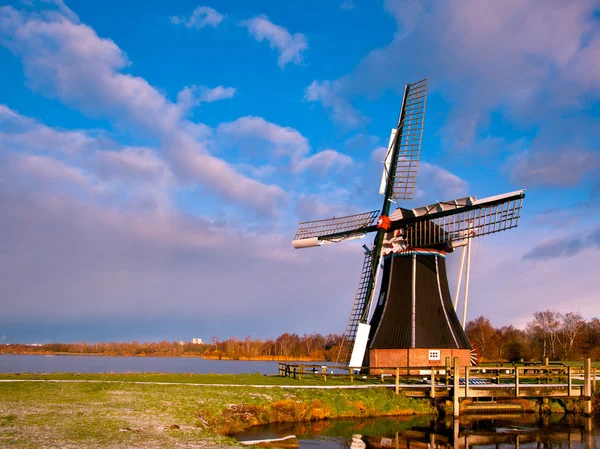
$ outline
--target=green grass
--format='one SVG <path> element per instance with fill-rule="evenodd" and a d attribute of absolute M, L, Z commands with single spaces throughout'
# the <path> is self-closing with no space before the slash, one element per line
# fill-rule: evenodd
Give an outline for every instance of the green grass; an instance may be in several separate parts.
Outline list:
<path fill-rule="evenodd" d="M 98 382 L 0 382 L 0 448 L 65 448 L 94 447 L 98 448 L 129 447 L 143 448 L 216 447 L 232 445 L 236 442 L 226 435 L 257 424 L 359 416 L 395 416 L 419 413 L 432 415 L 433 411 L 429 401 L 408 399 L 401 395 L 397 396 L 389 389 L 347 390 L 256 388 L 248 385 L 294 385 L 316 383 L 331 385 L 330 379 L 326 383 L 319 379 L 298 380 L 256 375 L 113 374 L 58 374 L 1 375 L 3 379 L 34 380 L 94 380 Z M 216 383 L 231 385 L 218 387 L 192 384 Z M 140 383 L 134 382 L 169 382 L 166 384 Z"/>

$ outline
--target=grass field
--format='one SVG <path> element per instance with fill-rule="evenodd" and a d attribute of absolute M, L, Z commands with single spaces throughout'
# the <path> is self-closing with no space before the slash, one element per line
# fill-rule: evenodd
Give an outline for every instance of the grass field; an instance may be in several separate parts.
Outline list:
<path fill-rule="evenodd" d="M 286 385 L 325 385 L 320 379 L 305 379 L 301 381 L 257 374 L 242 375 L 126 374 L 63 374 L 29 375 L 0 375 L 12 382 L 0 382 L 0 447 L 13 448 L 79 448 L 84 447 L 107 448 L 183 448 L 226 447 L 237 443 L 226 435 L 263 423 L 361 416 L 395 416 L 411 414 L 433 414 L 434 410 L 428 401 L 407 399 L 387 389 L 352 390 L 296 389 L 285 388 Z M 27 380 L 55 380 L 55 382 L 31 382 Z M 273 388 L 258 388 L 251 385 L 269 385 Z M 343 381 L 328 380 L 326 385 Z"/>

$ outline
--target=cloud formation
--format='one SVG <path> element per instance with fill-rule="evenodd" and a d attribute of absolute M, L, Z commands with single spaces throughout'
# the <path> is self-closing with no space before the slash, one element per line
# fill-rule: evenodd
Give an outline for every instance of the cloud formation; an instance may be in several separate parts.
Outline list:
<path fill-rule="evenodd" d="M 202 103 L 211 103 L 217 101 L 233 98 L 237 90 L 236 88 L 230 87 L 218 86 L 214 88 L 209 88 L 205 86 L 199 86 L 194 85 L 185 87 L 177 94 L 177 105 L 181 108 L 183 116 L 188 111 Z"/>
<path fill-rule="evenodd" d="M 303 52 L 308 49 L 308 42 L 306 36 L 301 33 L 296 33 L 292 34 L 285 28 L 270 22 L 267 16 L 261 15 L 252 18 L 242 22 L 242 25 L 246 27 L 253 38 L 259 42 L 266 40 L 269 44 L 270 48 L 277 50 L 278 54 L 278 66 L 283 69 L 289 62 L 298 65 L 303 63 Z"/>
<path fill-rule="evenodd" d="M 564 150 L 546 151 L 542 150 L 524 151 L 510 158 L 506 166 L 510 167 L 512 180 L 518 184 L 525 184 L 529 186 L 555 186 L 570 187 L 577 186 L 585 175 L 597 169 L 600 165 L 600 153 L 576 149 L 562 149 Z"/>
<path fill-rule="evenodd" d="M 353 159 L 349 156 L 340 153 L 331 149 L 326 149 L 311 156 L 297 162 L 293 168 L 296 171 L 301 172 L 307 170 L 323 174 L 332 169 L 339 171 L 353 164 Z"/>
<path fill-rule="evenodd" d="M 368 119 L 355 109 L 345 97 L 343 93 L 343 80 L 338 80 L 334 81 L 314 81 L 306 88 L 304 98 L 308 102 L 320 102 L 324 108 L 331 110 L 333 120 L 350 128 L 356 128 L 368 122 Z"/>
<path fill-rule="evenodd" d="M 261 117 L 249 116 L 245 116 L 234 121 L 219 124 L 217 128 L 217 133 L 228 139 L 240 144 L 251 144 L 252 140 L 256 139 L 269 142 L 272 146 L 272 151 L 275 155 L 282 156 L 286 156 L 296 159 L 303 157 L 309 150 L 310 146 L 308 140 L 298 131 L 290 127 L 284 127 L 267 121 Z"/>
<path fill-rule="evenodd" d="M 491 5 L 474 0 L 463 1 L 456 5 L 440 4 L 427 0 L 386 0 L 385 8 L 397 22 L 397 32 L 388 45 L 370 51 L 351 72 L 333 80 L 315 80 L 307 89 L 307 96 L 320 103 L 331 112 L 332 119 L 347 126 L 360 126 L 361 122 L 352 118 L 356 115 L 352 101 L 361 97 L 376 98 L 386 91 L 394 90 L 400 94 L 406 80 L 416 81 L 428 74 L 432 91 L 441 94 L 452 107 L 448 123 L 446 146 L 448 150 L 471 148 L 477 135 L 489 125 L 489 113 L 500 110 L 510 117 L 528 122 L 533 121 L 542 113 L 551 114 L 558 110 L 570 110 L 591 98 L 600 97 L 600 73 L 597 55 L 600 48 L 600 21 L 595 13 L 596 3 L 591 0 L 576 2 L 553 0 L 541 4 L 534 0 L 519 1 L 511 0 Z"/>
<path fill-rule="evenodd" d="M 227 162 L 208 154 L 205 143 L 198 140 L 190 130 L 191 124 L 183 119 L 181 107 L 170 101 L 144 79 L 121 72 L 129 63 L 126 56 L 113 41 L 98 37 L 94 30 L 83 24 L 74 23 L 62 16 L 43 17 L 34 13 L 28 14 L 8 6 L 0 8 L 0 41 L 22 59 L 27 77 L 35 89 L 51 97 L 57 97 L 62 101 L 92 116 L 105 117 L 118 125 L 124 123 L 135 126 L 140 131 L 155 137 L 170 158 L 174 173 L 188 181 L 201 183 L 208 190 L 259 212 L 272 215 L 276 212 L 278 204 L 285 199 L 285 193 L 279 186 L 262 184 L 241 174 Z"/>
<path fill-rule="evenodd" d="M 215 28 L 224 20 L 224 16 L 214 9 L 207 6 L 199 6 L 195 8 L 190 16 L 173 16 L 169 19 L 171 23 L 177 25 L 182 25 L 188 28 L 202 29 L 207 26 Z"/>
<path fill-rule="evenodd" d="M 600 248 L 600 226 L 585 235 L 572 236 L 566 236 L 562 238 L 550 240 L 535 246 L 522 257 L 526 260 L 546 260 L 565 257 L 572 257 L 578 254 L 588 248 Z"/>

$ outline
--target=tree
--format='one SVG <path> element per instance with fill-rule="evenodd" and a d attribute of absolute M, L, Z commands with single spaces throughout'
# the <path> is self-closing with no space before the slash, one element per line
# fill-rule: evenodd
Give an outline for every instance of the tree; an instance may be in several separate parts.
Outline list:
<path fill-rule="evenodd" d="M 585 321 L 579 313 L 568 312 L 562 316 L 559 332 L 559 342 L 563 351 L 563 360 L 567 360 L 571 357 L 574 344 L 577 336 L 581 334 L 584 329 Z"/>
<path fill-rule="evenodd" d="M 558 340 L 558 335 L 562 314 L 558 312 L 550 310 L 538 312 L 534 312 L 534 319 L 527 324 L 528 333 L 533 341 L 537 341 L 541 346 L 541 356 L 545 358 L 546 357 L 556 358 L 556 344 Z"/>
<path fill-rule="evenodd" d="M 524 331 L 518 329 L 511 325 L 500 328 L 496 331 L 498 336 L 498 354 L 497 358 L 500 360 L 507 360 L 513 362 L 531 358 L 531 350 L 530 345 L 527 344 L 527 337 Z"/>
<path fill-rule="evenodd" d="M 482 361 L 493 359 L 495 354 L 497 353 L 496 349 L 498 345 L 497 333 L 487 318 L 481 316 L 473 320 L 468 322 L 465 330 L 470 341 L 475 345 L 478 350 Z"/>

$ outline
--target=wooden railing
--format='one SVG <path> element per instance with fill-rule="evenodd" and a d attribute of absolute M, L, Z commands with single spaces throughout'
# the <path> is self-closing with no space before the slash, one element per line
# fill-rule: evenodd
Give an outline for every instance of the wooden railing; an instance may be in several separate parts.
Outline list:
<path fill-rule="evenodd" d="M 325 381 L 329 379 L 346 379 L 351 383 L 360 382 L 394 387 L 397 394 L 401 391 L 408 396 L 451 397 L 457 411 L 460 399 L 487 397 L 491 398 L 502 397 L 530 398 L 537 397 L 578 397 L 586 401 L 585 410 L 586 414 L 591 414 L 591 395 L 596 391 L 597 369 L 592 367 L 590 359 L 586 359 L 582 365 L 568 366 L 561 363 L 549 363 L 547 359 L 543 364 L 517 365 L 502 364 L 490 366 L 460 367 L 456 358 L 452 362 L 448 359 L 444 366 L 353 368 L 334 366 L 279 363 L 279 375 L 299 379 L 310 376 L 317 377 Z"/>

